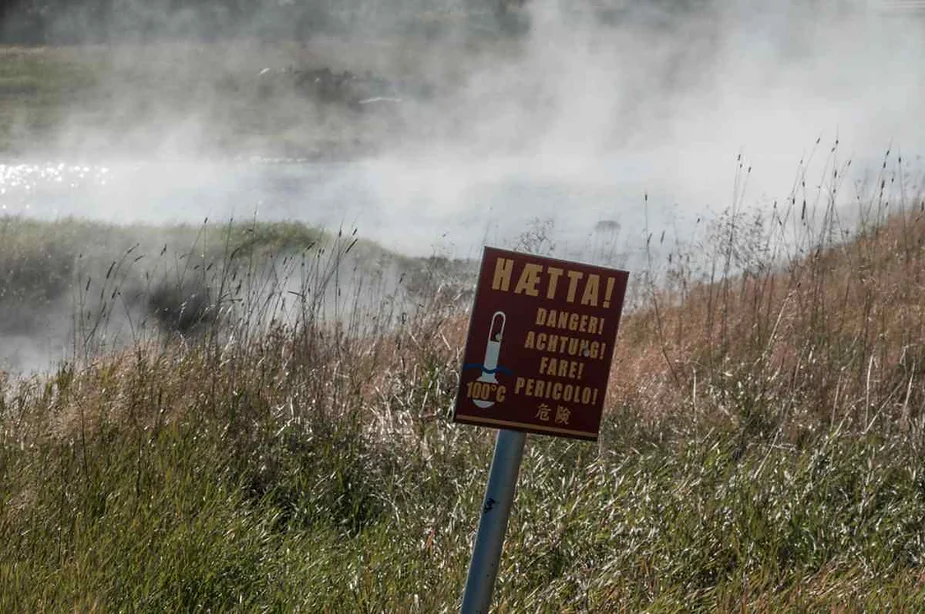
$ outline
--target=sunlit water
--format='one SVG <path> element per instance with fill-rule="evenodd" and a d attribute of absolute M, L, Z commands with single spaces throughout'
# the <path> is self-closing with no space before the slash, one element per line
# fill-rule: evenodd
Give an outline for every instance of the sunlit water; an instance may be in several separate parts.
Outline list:
<path fill-rule="evenodd" d="M 585 245 L 592 235 L 615 231 L 617 221 L 625 233 L 628 228 L 642 230 L 645 220 L 644 198 L 649 192 L 649 223 L 654 230 L 670 221 L 664 214 L 671 200 L 632 176 L 630 165 L 594 169 L 595 175 L 572 176 L 567 169 L 535 169 L 525 160 L 497 160 L 466 163 L 463 167 L 424 160 L 411 163 L 386 160 L 345 163 L 308 163 L 290 160 L 204 161 L 175 161 L 81 164 L 54 162 L 0 164 L 0 214 L 59 220 L 73 216 L 122 224 L 139 223 L 221 223 L 230 219 L 268 221 L 293 220 L 334 230 L 341 228 L 358 229 L 358 235 L 410 255 L 442 254 L 463 257 L 475 256 L 483 243 L 514 245 L 528 239 L 524 235 L 543 226 L 560 251 L 572 252 Z"/>

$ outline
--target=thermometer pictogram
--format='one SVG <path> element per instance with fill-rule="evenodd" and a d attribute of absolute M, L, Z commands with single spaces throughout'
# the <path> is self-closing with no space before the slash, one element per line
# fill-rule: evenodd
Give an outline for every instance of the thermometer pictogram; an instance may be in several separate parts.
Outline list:
<path fill-rule="evenodd" d="M 498 384 L 496 373 L 498 369 L 498 363 L 503 335 L 506 322 L 506 313 L 499 311 L 493 314 L 484 359 L 482 366 L 482 374 L 476 381 L 485 384 L 494 385 Z M 494 405 L 494 401 L 477 399 L 473 401 L 476 406 L 483 409 L 489 408 Z"/>

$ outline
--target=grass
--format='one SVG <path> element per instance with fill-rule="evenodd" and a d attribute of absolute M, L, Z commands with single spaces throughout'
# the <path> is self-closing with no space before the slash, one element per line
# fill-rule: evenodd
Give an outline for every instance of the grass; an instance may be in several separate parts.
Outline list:
<path fill-rule="evenodd" d="M 274 155 L 309 156 L 324 143 L 339 141 L 338 131 L 349 130 L 352 123 L 365 124 L 353 136 L 358 138 L 369 124 L 331 110 L 323 122 L 308 100 L 300 99 L 294 89 L 283 82 L 270 89 L 258 73 L 265 68 L 281 69 L 290 66 L 314 66 L 317 61 L 283 45 L 268 52 L 252 45 L 248 53 L 240 46 L 178 44 L 139 46 L 135 45 L 20 48 L 0 46 L 0 152 L 16 155 L 53 151 L 85 153 L 89 151 L 112 154 L 112 143 L 120 143 L 121 153 L 147 153 L 165 141 L 194 138 L 195 143 L 186 143 L 208 151 Z"/>
<path fill-rule="evenodd" d="M 32 138 L 46 144 L 65 119 L 67 107 L 78 102 L 96 83 L 94 71 L 85 63 L 76 62 L 59 51 L 38 51 L 19 48 L 0 48 L 0 151 L 18 151 Z"/>
<path fill-rule="evenodd" d="M 458 47 L 464 44 L 473 64 L 483 55 L 507 49 L 509 41 L 493 40 L 470 44 L 461 40 L 398 35 L 368 40 L 321 37 L 305 43 L 283 42 L 266 43 L 252 38 L 210 43 L 161 42 L 24 48 L 0 45 L 0 155 L 60 153 L 65 156 L 146 155 L 176 148 L 211 155 L 262 156 L 329 160 L 361 157 L 412 137 L 430 138 L 425 130 L 404 117 L 415 113 L 418 94 L 436 89 L 450 101 L 470 66 L 470 59 L 463 60 Z M 402 114 L 388 109 L 356 109 L 315 99 L 290 71 L 325 69 L 379 77 L 401 85 L 408 92 Z M 437 65 L 441 58 L 439 80 L 430 67 Z"/>
<path fill-rule="evenodd" d="M 494 600 L 498 612 L 919 611 L 925 606 L 925 506 L 922 324 L 925 219 L 920 194 L 901 191 L 886 171 L 872 193 L 860 199 L 867 223 L 850 227 L 835 220 L 830 181 L 818 200 L 798 190 L 761 226 L 736 207 L 696 246 L 681 246 L 638 278 L 635 307 L 623 320 L 601 441 L 596 445 L 533 436 L 528 444 Z M 194 611 L 449 612 L 458 608 L 493 443 L 491 431 L 448 423 L 466 320 L 453 284 L 433 283 L 408 310 L 380 303 L 374 316 L 333 319 L 322 302 L 298 300 L 294 318 L 266 318 L 259 301 L 239 308 L 217 334 L 143 341 L 31 379 L 5 378 L 0 389 L 0 611 Z M 325 253 L 306 251 L 317 265 L 298 282 L 347 306 L 353 300 L 333 275 L 353 238 L 342 237 Z M 304 230 L 284 227 L 260 244 L 281 245 Z"/>
<path fill-rule="evenodd" d="M 371 300 L 404 303 L 432 294 L 441 283 L 454 286 L 471 275 L 472 264 L 438 257 L 419 259 L 405 257 L 347 233 L 332 233 L 298 223 L 231 222 L 225 225 L 123 226 L 73 219 L 48 222 L 8 216 L 0 219 L 0 338 L 41 339 L 51 334 L 53 345 L 68 345 L 70 357 L 89 357 L 105 349 L 123 348 L 170 331 L 186 335 L 204 333 L 225 334 L 244 312 L 251 325 L 280 318 L 292 321 L 305 307 L 328 317 L 360 317 L 374 307 Z M 16 350 L 0 348 L 0 367 L 17 367 Z M 350 293 L 351 305 L 346 296 L 325 295 L 323 286 L 337 282 Z M 333 253 L 339 260 L 335 266 L 328 262 Z"/>

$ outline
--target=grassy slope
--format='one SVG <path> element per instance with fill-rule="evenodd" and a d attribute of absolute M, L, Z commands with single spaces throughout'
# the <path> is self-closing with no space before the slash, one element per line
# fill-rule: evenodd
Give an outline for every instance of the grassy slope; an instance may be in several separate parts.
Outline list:
<path fill-rule="evenodd" d="M 738 264 L 746 275 L 722 275 L 737 231 L 719 246 L 714 283 L 699 283 L 675 264 L 673 282 L 651 290 L 648 308 L 626 317 L 617 351 L 611 402 L 600 446 L 535 437 L 528 446 L 496 595 L 498 611 L 916 611 L 925 606 L 925 479 L 921 471 L 925 427 L 922 348 L 925 254 L 925 218 L 917 210 L 863 230 L 855 240 L 838 245 L 812 234 L 782 267 L 770 267 L 771 249 Z M 458 605 L 492 445 L 491 432 L 447 423 L 463 330 L 455 307 L 439 291 L 390 329 L 355 331 L 311 317 L 232 342 L 136 347 L 82 369 L 64 367 L 51 379 L 3 384 L 0 430 L 0 611 L 144 610 L 455 611 Z"/>
<path fill-rule="evenodd" d="M 16 151 L 27 146 L 48 141 L 64 119 L 65 110 L 96 85 L 94 71 L 87 65 L 75 62 L 59 50 L 51 51 L 0 47 L 0 152 Z"/>
<path fill-rule="evenodd" d="M 409 86 L 411 91 L 426 89 L 436 79 L 446 95 L 460 80 L 466 65 L 454 45 L 434 45 L 424 37 L 414 36 L 361 42 L 320 38 L 307 43 L 265 43 L 243 40 L 205 44 L 165 43 L 36 48 L 0 47 L 0 154 L 70 152 L 110 155 L 114 152 L 147 155 L 161 146 L 209 153 L 331 158 L 363 156 L 427 128 L 404 119 L 406 113 L 418 118 L 409 99 L 398 114 L 392 109 L 351 109 L 336 103 L 324 103 L 307 94 L 285 70 L 329 69 L 379 77 Z M 467 55 L 476 59 L 481 48 L 467 49 Z"/>
<path fill-rule="evenodd" d="M 228 334 L 242 313 L 293 320 L 300 300 L 307 300 L 314 309 L 337 306 L 340 311 L 381 311 L 383 299 L 392 298 L 389 308 L 394 311 L 402 300 L 415 300 L 443 282 L 454 286 L 471 275 L 472 264 L 439 258 L 417 259 L 405 257 L 358 238 L 326 232 L 297 223 L 236 223 L 220 225 L 153 227 L 139 225 L 121 226 L 74 219 L 46 222 L 15 217 L 0 217 L 0 340 L 16 337 L 12 348 L 0 348 L 0 369 L 24 367 L 16 358 L 51 335 L 53 347 L 65 344 L 79 355 L 151 338 L 166 330 Z M 337 280 L 350 297 L 324 298 L 319 286 Z"/>

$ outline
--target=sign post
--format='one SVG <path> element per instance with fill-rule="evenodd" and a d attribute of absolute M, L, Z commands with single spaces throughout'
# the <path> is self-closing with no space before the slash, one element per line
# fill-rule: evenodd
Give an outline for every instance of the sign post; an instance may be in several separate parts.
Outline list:
<path fill-rule="evenodd" d="M 597 441 L 611 364 L 628 278 L 628 272 L 485 247 L 453 417 L 455 422 L 501 428 L 498 435 L 462 604 L 462 614 L 486 613 L 489 609 L 527 432 Z"/>
<path fill-rule="evenodd" d="M 461 612 L 465 614 L 488 613 L 509 517 L 526 438 L 526 433 L 501 429 L 498 434 L 469 570 Z"/>

